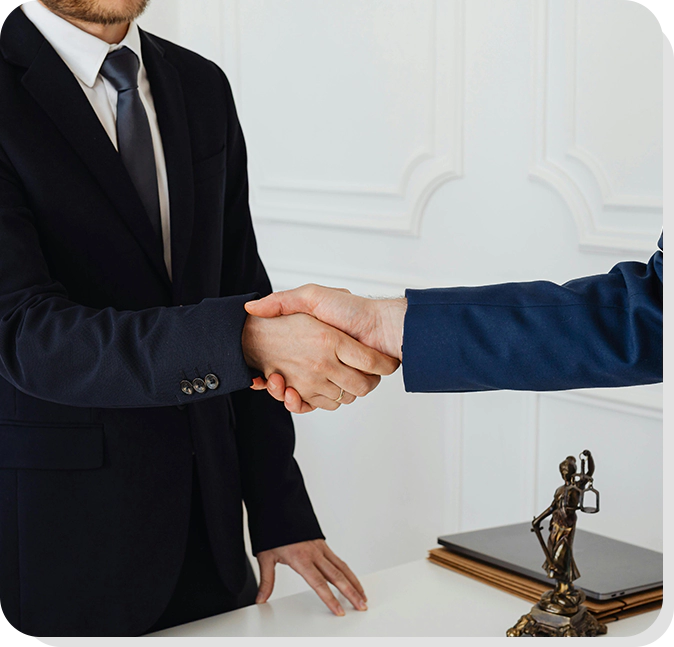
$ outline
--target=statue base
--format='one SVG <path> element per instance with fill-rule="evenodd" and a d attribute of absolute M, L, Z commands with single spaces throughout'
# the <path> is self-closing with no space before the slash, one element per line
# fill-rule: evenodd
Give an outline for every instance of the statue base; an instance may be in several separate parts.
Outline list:
<path fill-rule="evenodd" d="M 509 629 L 506 634 L 509 637 L 592 637 L 608 633 L 606 625 L 597 620 L 583 604 L 574 615 L 568 616 L 547 612 L 536 603 L 529 614 L 522 616 L 515 626 Z"/>

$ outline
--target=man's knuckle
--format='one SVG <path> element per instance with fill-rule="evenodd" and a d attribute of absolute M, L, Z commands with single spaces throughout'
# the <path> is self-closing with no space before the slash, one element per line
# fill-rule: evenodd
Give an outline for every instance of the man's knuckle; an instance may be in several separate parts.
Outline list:
<path fill-rule="evenodd" d="M 366 379 L 361 379 L 355 386 L 353 393 L 356 397 L 363 397 L 367 395 L 372 389 L 370 384 Z"/>
<path fill-rule="evenodd" d="M 338 569 L 333 567 L 333 568 L 330 572 L 333 579 L 346 587 L 348 582 L 346 578 L 342 572 Z"/>
<path fill-rule="evenodd" d="M 362 363 L 364 370 L 368 372 L 373 372 L 377 367 L 377 361 L 372 353 L 365 353 L 363 356 Z"/>
<path fill-rule="evenodd" d="M 310 284 L 306 284 L 303 288 L 304 293 L 305 291 L 305 296 L 306 296 L 310 298 L 315 297 L 318 291 L 319 286 L 317 284 L 313 283 L 308 283 Z"/>
<path fill-rule="evenodd" d="M 333 364 L 332 363 L 330 359 L 326 357 L 322 357 L 318 362 L 318 363 L 323 375 L 327 374 L 331 369 Z"/>
<path fill-rule="evenodd" d="M 326 366 L 327 362 L 323 357 L 316 357 L 311 359 L 308 366 L 309 372 L 311 374 L 323 376 L 325 375 Z"/>
<path fill-rule="evenodd" d="M 328 584 L 326 579 L 317 575 L 310 578 L 309 581 L 310 586 L 316 590 L 327 589 L 329 590 Z"/>

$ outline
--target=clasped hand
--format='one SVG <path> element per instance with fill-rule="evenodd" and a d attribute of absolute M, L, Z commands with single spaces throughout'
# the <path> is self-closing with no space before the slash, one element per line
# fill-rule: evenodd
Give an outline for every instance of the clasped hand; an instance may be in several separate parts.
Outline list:
<path fill-rule="evenodd" d="M 284 402 L 287 409 L 295 413 L 305 413 L 317 409 L 334 410 L 368 394 L 380 383 L 380 376 L 392 374 L 400 365 L 403 321 L 407 306 L 405 299 L 373 300 L 352 295 L 346 290 L 307 285 L 297 289 L 273 294 L 261 300 L 249 302 L 245 306 L 249 316 L 244 328 L 242 341 L 246 363 L 264 374 L 265 378 L 256 378 L 252 388 L 259 390 L 266 389 L 276 399 Z"/>
<path fill-rule="evenodd" d="M 243 329 L 242 344 L 246 362 L 266 377 L 254 379 L 253 389 L 267 389 L 274 398 L 284 402 L 287 409 L 296 413 L 304 413 L 318 408 L 333 410 L 371 392 L 379 383 L 382 375 L 392 374 L 398 367 L 401 359 L 402 328 L 406 307 L 406 300 L 375 301 L 351 295 L 348 291 L 309 285 L 291 291 L 272 294 L 264 299 L 245 304 L 249 315 Z M 261 581 L 256 602 L 265 603 L 273 591 L 275 564 L 286 564 L 301 574 L 335 615 L 344 615 L 344 611 L 327 584 L 331 583 L 359 610 L 367 610 L 367 599 L 360 583 L 349 567 L 332 552 L 322 539 L 284 546 L 257 554 Z"/>

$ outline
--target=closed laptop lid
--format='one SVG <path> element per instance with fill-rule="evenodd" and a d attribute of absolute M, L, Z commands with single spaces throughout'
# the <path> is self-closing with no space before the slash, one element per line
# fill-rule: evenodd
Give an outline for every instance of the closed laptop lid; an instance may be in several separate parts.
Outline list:
<path fill-rule="evenodd" d="M 574 583 L 576 587 L 582 589 L 590 599 L 605 600 L 663 586 L 663 557 L 661 553 L 586 531 L 577 528 L 575 536 L 573 554 L 581 576 Z M 536 537 L 532 532 L 530 522 L 443 536 L 438 538 L 440 544 L 456 553 L 520 574 L 549 585 L 555 584 L 542 568 L 545 557 Z M 547 538 L 547 529 L 542 535 Z"/>

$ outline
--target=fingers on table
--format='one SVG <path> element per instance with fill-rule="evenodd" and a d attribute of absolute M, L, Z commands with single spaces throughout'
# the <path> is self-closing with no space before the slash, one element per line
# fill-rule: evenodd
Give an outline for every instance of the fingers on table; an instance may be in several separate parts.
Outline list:
<path fill-rule="evenodd" d="M 323 558 L 317 562 L 317 567 L 323 575 L 327 581 L 331 583 L 348 599 L 355 609 L 360 610 L 366 610 L 367 606 L 362 595 L 342 570 L 326 558 Z"/>
<path fill-rule="evenodd" d="M 327 580 L 313 561 L 311 564 L 296 568 L 299 574 L 303 577 L 329 609 L 337 616 L 344 616 L 345 613 L 341 605 L 330 589 Z"/>
<path fill-rule="evenodd" d="M 275 581 L 275 561 L 270 558 L 258 558 L 260 570 L 260 581 L 258 593 L 256 599 L 256 603 L 260 604 L 266 602 L 272 594 Z"/>
<path fill-rule="evenodd" d="M 346 563 L 333 553 L 331 549 L 326 544 L 325 549 L 325 558 L 328 560 L 342 572 L 353 586 L 365 602 L 367 602 L 367 597 L 362 585 L 355 574 L 354 574 Z"/>

